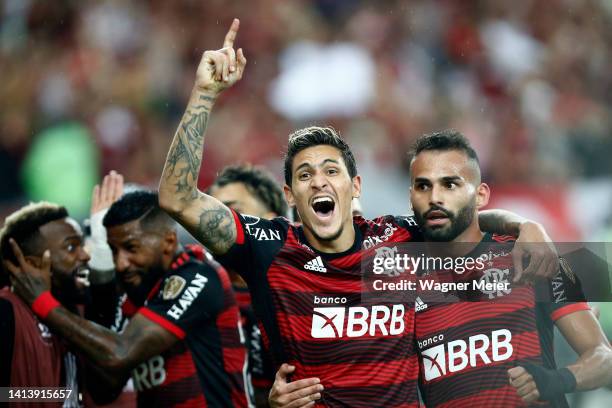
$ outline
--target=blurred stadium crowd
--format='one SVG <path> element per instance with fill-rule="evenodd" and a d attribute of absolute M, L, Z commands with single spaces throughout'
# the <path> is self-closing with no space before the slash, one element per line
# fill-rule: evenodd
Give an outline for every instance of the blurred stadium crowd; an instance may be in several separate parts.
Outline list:
<path fill-rule="evenodd" d="M 263 164 L 280 175 L 279 154 L 290 130 L 307 123 L 329 123 L 338 128 L 354 147 L 365 181 L 365 215 L 406 211 L 406 148 L 420 134 L 452 126 L 467 134 L 480 154 L 486 180 L 495 185 L 536 186 L 549 197 L 558 195 L 557 187 L 578 180 L 605 178 L 607 194 L 596 201 L 610 200 L 612 77 L 609 70 L 612 65 L 612 2 L 606 0 L 498 1 L 395 1 L 373 2 L 350 0 L 288 1 L 258 0 L 247 3 L 236 1 L 108 1 L 104 2 L 5 0 L 0 17 L 0 62 L 3 83 L 0 87 L 0 170 L 4 176 L 0 188 L 0 215 L 29 199 L 49 199 L 67 204 L 74 214 L 85 216 L 90 188 L 109 168 L 121 171 L 129 181 L 155 186 L 162 167 L 165 153 L 191 87 L 195 68 L 203 50 L 214 47 L 234 15 L 242 20 L 240 45 L 251 62 L 244 80 L 216 107 L 206 146 L 208 152 L 200 183 L 204 188 L 222 166 L 239 160 Z M 586 234 L 571 230 L 561 237 L 576 239 Z M 391 207 L 379 204 L 383 194 Z M 610 216 L 601 209 L 600 221 Z"/>
<path fill-rule="evenodd" d="M 364 215 L 408 212 L 406 150 L 417 136 L 452 126 L 467 135 L 479 154 L 486 181 L 494 185 L 492 206 L 507 208 L 543 222 L 555 240 L 612 240 L 612 0 L 437 1 L 279 0 L 228 1 L 224 0 L 147 1 L 5 0 L 0 3 L 0 219 L 29 200 L 45 199 L 63 204 L 79 219 L 87 216 L 91 187 L 112 168 L 122 173 L 128 181 L 155 187 L 163 166 L 165 154 L 192 86 L 195 69 L 203 51 L 216 46 L 234 16 L 242 21 L 238 46 L 243 48 L 250 63 L 243 80 L 223 97 L 212 116 L 206 143 L 206 162 L 200 177 L 200 188 L 205 188 L 224 165 L 245 161 L 266 166 L 281 179 L 281 151 L 291 130 L 309 123 L 333 124 L 353 146 L 364 182 Z"/>

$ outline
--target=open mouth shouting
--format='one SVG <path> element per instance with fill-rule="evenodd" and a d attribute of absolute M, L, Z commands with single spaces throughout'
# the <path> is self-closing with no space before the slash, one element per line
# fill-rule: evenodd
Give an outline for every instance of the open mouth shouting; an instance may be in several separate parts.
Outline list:
<path fill-rule="evenodd" d="M 336 206 L 335 200 L 329 196 L 317 196 L 312 199 L 311 206 L 317 218 L 322 222 L 329 222 L 334 214 Z"/>
<path fill-rule="evenodd" d="M 90 285 L 89 277 L 90 271 L 87 266 L 81 266 L 73 273 L 74 277 L 77 287 L 89 287 Z"/>

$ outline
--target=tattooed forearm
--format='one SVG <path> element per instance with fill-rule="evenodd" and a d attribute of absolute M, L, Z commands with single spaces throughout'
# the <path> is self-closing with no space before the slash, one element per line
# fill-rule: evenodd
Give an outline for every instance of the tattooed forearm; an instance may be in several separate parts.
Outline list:
<path fill-rule="evenodd" d="M 208 95 L 195 91 L 191 99 L 170 147 L 165 166 L 160 183 L 159 192 L 160 206 L 179 222 L 197 238 L 214 254 L 219 255 L 225 253 L 235 243 L 236 233 L 236 228 L 231 210 L 214 198 L 201 192 L 197 188 L 197 180 L 202 162 L 204 137 L 210 114 L 215 99 Z"/>
<path fill-rule="evenodd" d="M 204 135 L 208 123 L 210 110 L 215 99 L 204 95 L 199 95 L 197 103 L 187 109 L 176 133 L 168 155 L 162 179 L 162 183 L 166 182 L 174 187 L 174 193 L 179 200 L 193 200 L 198 197 L 197 182 L 201 164 Z"/>

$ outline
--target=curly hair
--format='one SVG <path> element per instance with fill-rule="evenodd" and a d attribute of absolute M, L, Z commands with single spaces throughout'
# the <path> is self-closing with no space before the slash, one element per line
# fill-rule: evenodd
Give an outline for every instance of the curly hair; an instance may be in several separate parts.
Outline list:
<path fill-rule="evenodd" d="M 42 249 L 39 230 L 40 227 L 50 222 L 66 218 L 69 216 L 65 207 L 48 202 L 37 202 L 28 204 L 6 217 L 4 225 L 0 231 L 0 259 L 17 262 L 8 239 L 12 238 L 17 243 L 25 255 L 38 255 Z M 3 270 L 0 274 L 0 288 L 8 284 L 8 276 Z"/>

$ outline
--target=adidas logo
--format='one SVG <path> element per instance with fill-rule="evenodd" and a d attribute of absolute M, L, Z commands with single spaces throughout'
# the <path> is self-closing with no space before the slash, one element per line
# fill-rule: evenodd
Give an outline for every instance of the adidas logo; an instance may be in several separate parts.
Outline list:
<path fill-rule="evenodd" d="M 322 261 L 321 256 L 318 256 L 318 257 L 311 260 L 304 265 L 304 268 L 308 270 L 320 272 L 327 272 L 327 270 Z"/>
<path fill-rule="evenodd" d="M 417 296 L 416 300 L 415 301 L 415 311 L 418 312 L 425 310 L 429 306 L 424 302 L 423 302 L 421 298 Z"/>

